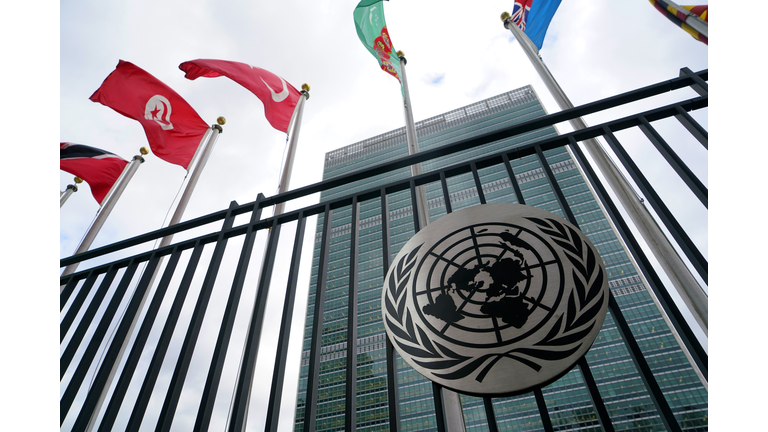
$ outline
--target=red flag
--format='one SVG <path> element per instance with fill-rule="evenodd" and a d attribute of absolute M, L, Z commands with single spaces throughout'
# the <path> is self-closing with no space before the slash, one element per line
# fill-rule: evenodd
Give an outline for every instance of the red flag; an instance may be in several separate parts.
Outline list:
<path fill-rule="evenodd" d="M 89 99 L 102 104 L 124 115 L 140 122 L 143 126 L 150 146 L 156 156 L 168 162 L 179 165 L 187 169 L 208 126 L 185 100 L 172 89 L 145 71 L 131 63 L 120 60 L 116 68 Z"/>
<path fill-rule="evenodd" d="M 128 162 L 115 154 L 96 148 L 79 144 L 61 142 L 60 147 L 60 169 L 79 177 L 88 182 L 95 200 L 100 204 L 123 171 Z"/>
<path fill-rule="evenodd" d="M 261 100 L 265 107 L 265 115 L 269 123 L 277 130 L 287 132 L 291 117 L 298 102 L 301 93 L 280 77 L 266 70 L 243 63 L 230 61 L 205 59 L 199 59 L 180 63 L 179 68 L 186 73 L 185 77 L 191 80 L 201 77 L 213 77 L 226 76 L 252 92 Z"/>

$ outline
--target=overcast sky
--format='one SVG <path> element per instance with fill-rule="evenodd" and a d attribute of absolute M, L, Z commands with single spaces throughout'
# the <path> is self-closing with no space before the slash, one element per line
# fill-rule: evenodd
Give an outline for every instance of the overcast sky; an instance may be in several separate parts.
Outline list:
<path fill-rule="evenodd" d="M 356 36 L 351 13 L 358 0 L 255 2 L 159 1 L 136 0 L 129 2 L 77 1 L 54 3 L 35 22 L 48 30 L 51 40 L 41 44 L 51 54 L 35 68 L 48 68 L 47 82 L 37 85 L 33 95 L 60 94 L 60 105 L 39 106 L 48 118 L 60 120 L 59 140 L 89 145 L 113 152 L 129 160 L 147 143 L 140 124 L 88 99 L 121 59 L 134 63 L 176 90 L 210 125 L 221 115 L 228 120 L 183 218 L 187 220 L 226 208 L 233 199 L 241 204 L 253 201 L 258 193 L 275 195 L 287 135 L 270 127 L 263 115 L 263 105 L 253 94 L 226 78 L 187 80 L 177 66 L 184 61 L 200 58 L 240 61 L 269 70 L 299 88 L 303 82 L 311 85 L 311 99 L 306 103 L 291 189 L 321 181 L 324 152 L 403 126 L 402 103 L 397 81 L 383 72 Z M 512 1 L 484 1 L 480 6 L 458 1 L 412 2 L 385 2 L 385 14 L 394 47 L 405 52 L 415 121 L 532 83 L 550 113 L 559 110 L 508 30 L 503 29 L 499 14 L 512 10 Z M 708 48 L 660 15 L 648 1 L 563 1 L 551 24 L 540 54 L 575 106 L 678 76 L 681 66 L 696 71 L 709 68 Z M 182 184 L 186 170 L 148 154 L 92 247 L 98 247 L 161 227 Z M 618 134 L 705 255 L 709 256 L 707 211 L 682 186 L 641 135 Z M 59 212 L 59 257 L 72 255 L 99 207 L 84 183 Z M 673 119 L 658 126 L 704 184 L 708 186 L 707 152 L 690 137 L 676 139 L 678 126 Z M 55 237 L 52 178 L 35 183 L 36 197 L 45 197 L 51 216 L 44 231 Z M 24 154 L 44 153 L 52 172 L 56 163 L 54 128 Z M 28 130 L 40 124 L 26 121 L 37 112 L 22 97 L 24 110 L 9 110 L 7 117 Z M 637 110 L 696 96 L 687 90 L 632 107 Z M 625 110 L 585 119 L 590 125 L 631 113 Z M 72 175 L 59 170 L 59 191 L 72 182 Z M 707 108 L 692 115 L 709 129 Z M 254 409 L 248 423 L 257 431 L 259 407 Z M 59 82 L 49 82 L 59 55 Z M 8 34 L 6 44 L 17 45 L 20 37 Z M 306 307 L 306 294 L 299 296 L 299 309 Z M 28 74 L 24 67 L 13 71 L 14 76 Z M 308 275 L 305 271 L 301 288 L 305 294 Z M 294 394 L 284 402 L 292 410 Z M 568 125 L 557 125 L 561 131 L 571 130 Z M 311 222 L 307 234 L 315 233 Z M 50 331 L 43 334 L 55 342 Z M 57 371 L 58 360 L 50 362 Z"/>

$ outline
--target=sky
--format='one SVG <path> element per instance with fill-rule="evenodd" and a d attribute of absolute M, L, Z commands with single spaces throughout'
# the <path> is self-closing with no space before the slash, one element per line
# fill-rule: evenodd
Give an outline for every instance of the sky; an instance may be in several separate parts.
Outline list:
<path fill-rule="evenodd" d="M 226 78 L 187 80 L 177 66 L 184 61 L 205 58 L 239 61 L 272 71 L 298 88 L 305 82 L 311 86 L 299 137 L 291 189 L 321 181 L 324 153 L 404 125 L 402 103 L 397 81 L 379 69 L 376 61 L 358 40 L 351 15 L 357 0 L 334 0 L 265 2 L 155 1 L 108 2 L 76 0 L 49 4 L 49 8 L 19 10 L 20 24 L 35 34 L 16 44 L 13 31 L 5 38 L 18 58 L 31 59 L 28 67 L 2 72 L 34 84 L 31 94 L 13 86 L 3 90 L 14 103 L 3 109 L 24 127 L 12 127 L 16 142 L 28 142 L 30 133 L 49 150 L 27 152 L 44 154 L 45 170 L 32 184 L 35 199 L 30 202 L 19 179 L 9 183 L 15 197 L 34 206 L 45 196 L 45 214 L 37 243 L 15 240 L 24 250 L 6 255 L 28 263 L 27 257 L 46 251 L 46 262 L 72 255 L 99 208 L 85 183 L 59 211 L 59 235 L 56 243 L 51 172 L 56 171 L 54 139 L 95 146 L 130 160 L 147 142 L 140 124 L 88 99 L 121 59 L 136 64 L 181 94 L 209 125 L 222 115 L 227 121 L 182 220 L 186 220 L 224 209 L 234 200 L 241 204 L 253 201 L 258 193 L 270 196 L 276 193 L 287 135 L 272 128 L 263 116 L 263 105 L 253 94 Z M 512 9 L 512 1 L 484 1 L 480 6 L 458 1 L 408 2 L 393 0 L 384 5 L 389 32 L 396 50 L 404 50 L 415 121 L 418 121 L 531 83 L 549 112 L 560 111 L 509 31 L 503 28 L 499 15 Z M 683 66 L 696 71 L 709 68 L 709 49 L 666 19 L 646 1 L 564 0 L 550 25 L 540 55 L 575 106 L 676 77 Z M 185 176 L 185 169 L 159 159 L 149 152 L 91 248 L 123 240 L 166 225 Z M 707 258 L 713 261 L 717 255 L 709 243 L 709 212 L 689 193 L 641 135 L 617 134 Z M 702 182 L 709 186 L 708 153 L 691 138 L 679 133 L 680 126 L 670 119 L 657 126 Z M 584 119 L 593 124 L 666 103 L 696 97 L 689 89 Z M 59 359 L 53 355 L 56 321 L 48 320 L 41 331 L 45 388 L 54 381 Z M 293 334 L 301 333 L 309 271 L 302 270 Z M 259 430 L 260 424 L 266 396 L 255 390 L 248 430 Z M 286 392 L 281 428 L 290 429 L 295 393 Z M 59 125 L 58 130 L 25 120 L 31 114 Z M 709 130 L 708 108 L 691 114 Z M 72 175 L 59 170 L 59 191 L 72 182 Z M 59 400 L 52 393 L 44 404 L 55 411 Z M 288 210 L 316 202 L 317 196 L 288 206 Z M 22 305 L 35 300 L 34 295 L 17 298 Z M 729 61 L 720 71 L 739 72 Z M 52 313 L 58 302 L 52 298 L 45 310 Z M 59 273 L 45 273 L 47 286 Z M 271 372 L 271 365 L 260 357 L 260 366 Z M 308 236 L 315 232 L 314 221 L 307 223 Z M 570 125 L 559 124 L 559 131 L 570 131 Z M 264 247 L 256 244 L 255 261 Z M 20 210 L 19 221 L 31 222 Z M 722 152 L 717 164 L 729 160 Z M 10 339 L 6 342 L 24 344 L 24 340 Z M 58 59 L 58 81 L 53 72 Z M 283 299 L 269 297 L 278 306 Z M 265 337 L 266 346 L 275 340 Z"/>

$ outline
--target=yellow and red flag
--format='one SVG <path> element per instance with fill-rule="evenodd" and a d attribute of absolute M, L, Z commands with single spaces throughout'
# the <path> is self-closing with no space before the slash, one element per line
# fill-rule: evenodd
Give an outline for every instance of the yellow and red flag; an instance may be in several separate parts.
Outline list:
<path fill-rule="evenodd" d="M 680 27 L 694 38 L 708 45 L 708 40 L 707 36 L 703 34 L 688 23 L 691 18 L 689 14 L 677 8 L 682 8 L 695 15 L 707 24 L 708 22 L 708 5 L 688 6 L 674 6 L 663 0 L 649 0 L 652 5 L 661 13 L 667 17 L 671 21 Z"/>

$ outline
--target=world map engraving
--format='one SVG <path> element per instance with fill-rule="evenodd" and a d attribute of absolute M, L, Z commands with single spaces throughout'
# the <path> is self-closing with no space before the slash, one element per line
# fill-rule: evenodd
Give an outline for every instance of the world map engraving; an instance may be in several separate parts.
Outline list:
<path fill-rule="evenodd" d="M 490 317 L 495 317 L 519 329 L 524 325 L 533 306 L 529 303 L 524 302 L 518 284 L 532 278 L 523 271 L 525 260 L 522 254 L 517 249 L 521 243 L 515 236 L 506 231 L 498 234 L 499 242 L 505 249 L 513 254 L 514 258 L 503 258 L 497 257 L 472 266 L 459 268 L 449 277 L 447 281 L 454 291 L 461 290 L 470 297 L 479 290 L 485 294 L 484 302 L 479 311 Z M 464 319 L 464 315 L 457 311 L 457 307 L 451 295 L 447 293 L 441 293 L 436 298 L 434 304 L 427 304 L 422 309 L 425 314 L 434 316 L 448 323 L 452 323 Z"/>
<path fill-rule="evenodd" d="M 416 306 L 434 332 L 453 342 L 479 346 L 499 346 L 514 342 L 537 328 L 542 321 L 548 320 L 559 299 L 559 287 L 547 293 L 547 281 L 559 280 L 560 263 L 535 232 L 515 224 L 486 223 L 473 225 L 454 232 L 435 243 L 421 261 L 417 272 L 427 289 L 413 292 Z"/>

